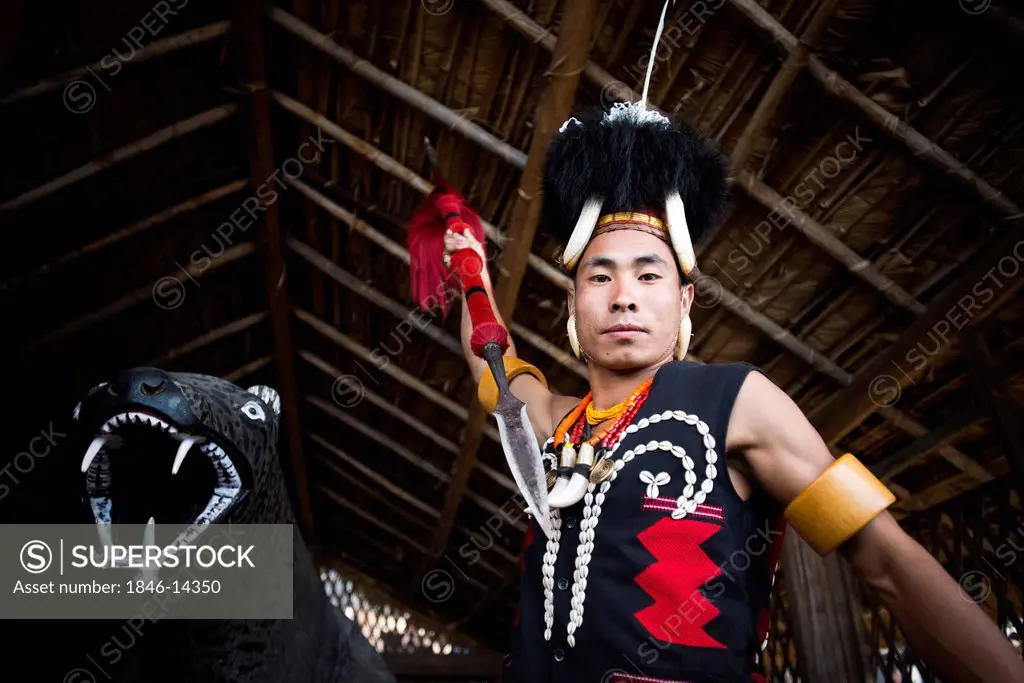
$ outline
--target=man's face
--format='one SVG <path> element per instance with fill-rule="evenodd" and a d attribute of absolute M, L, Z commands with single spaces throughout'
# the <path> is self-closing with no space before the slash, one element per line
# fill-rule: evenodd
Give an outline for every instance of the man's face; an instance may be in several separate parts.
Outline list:
<path fill-rule="evenodd" d="M 600 235 L 591 242 L 582 256 L 576 276 L 576 293 L 569 300 L 570 312 L 575 311 L 577 332 L 582 350 L 597 364 L 608 369 L 626 371 L 651 366 L 673 356 L 682 315 L 688 312 L 692 299 L 692 285 L 682 288 L 674 256 L 668 244 L 650 234 L 636 230 L 618 230 Z"/>

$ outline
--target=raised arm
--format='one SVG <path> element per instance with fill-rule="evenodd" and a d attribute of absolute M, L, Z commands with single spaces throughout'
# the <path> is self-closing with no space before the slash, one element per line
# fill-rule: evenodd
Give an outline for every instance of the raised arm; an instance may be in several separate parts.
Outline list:
<path fill-rule="evenodd" d="M 887 492 L 877 480 L 871 481 L 849 457 L 839 463 L 791 397 L 762 375 L 753 371 L 741 388 L 728 432 L 727 447 L 742 453 L 758 483 L 773 497 L 786 505 L 787 518 L 796 532 L 821 554 L 834 546 L 892 614 L 914 649 L 946 683 L 1001 683 L 1024 680 L 1024 663 L 1010 642 L 975 603 L 964 600 L 955 581 L 929 552 L 908 535 L 888 511 L 875 512 L 884 505 Z M 857 518 L 868 521 L 856 532 L 849 531 Z M 831 466 L 831 474 L 845 473 L 839 478 L 822 477 Z"/>
<path fill-rule="evenodd" d="M 538 369 L 518 357 L 514 342 L 510 333 L 508 347 L 504 353 L 506 372 L 510 380 L 509 386 L 512 393 L 526 404 L 528 417 L 541 444 L 553 434 L 556 421 L 554 411 L 565 402 L 566 397 L 555 397 Z M 490 411 L 498 398 L 487 362 L 473 353 L 471 346 L 472 322 L 465 297 L 463 297 L 461 307 L 461 342 L 464 354 L 475 382 L 481 388 L 478 394 L 482 404 Z M 467 230 L 464 235 L 450 232 L 445 234 L 445 252 L 446 258 L 459 249 L 468 247 L 474 249 L 487 264 L 486 254 L 483 247 Z M 497 321 L 508 330 L 508 327 L 497 308 L 489 272 L 486 266 L 480 274 Z"/>

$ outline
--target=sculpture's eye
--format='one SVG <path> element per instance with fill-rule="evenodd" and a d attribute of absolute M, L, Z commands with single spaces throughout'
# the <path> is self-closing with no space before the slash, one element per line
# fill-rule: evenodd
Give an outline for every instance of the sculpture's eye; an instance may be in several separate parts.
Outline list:
<path fill-rule="evenodd" d="M 241 408 L 241 412 L 249 419 L 254 420 L 265 421 L 266 419 L 265 413 L 263 408 L 257 401 L 249 401 Z"/>

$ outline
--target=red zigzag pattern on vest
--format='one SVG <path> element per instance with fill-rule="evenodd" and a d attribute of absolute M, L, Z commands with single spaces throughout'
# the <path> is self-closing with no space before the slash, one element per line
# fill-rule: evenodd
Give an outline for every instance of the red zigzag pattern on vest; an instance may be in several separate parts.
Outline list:
<path fill-rule="evenodd" d="M 701 548 L 700 544 L 722 529 L 721 525 L 688 519 L 676 520 L 666 516 L 641 533 L 637 538 L 655 558 L 656 562 L 635 577 L 637 583 L 655 602 L 633 615 L 656 639 L 686 646 L 720 648 L 726 647 L 708 635 L 702 627 L 719 614 L 719 610 L 698 591 L 699 587 L 712 578 L 721 575 L 721 571 Z"/>

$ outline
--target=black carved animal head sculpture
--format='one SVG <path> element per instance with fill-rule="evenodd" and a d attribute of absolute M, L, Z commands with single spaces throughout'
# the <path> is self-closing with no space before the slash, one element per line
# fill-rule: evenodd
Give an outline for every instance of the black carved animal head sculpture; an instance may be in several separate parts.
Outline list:
<path fill-rule="evenodd" d="M 91 439 L 82 459 L 83 496 L 98 524 L 212 524 L 230 521 L 238 523 L 291 523 L 292 514 L 276 459 L 280 416 L 280 398 L 274 389 L 260 384 L 244 388 L 225 380 L 203 374 L 166 372 L 157 368 L 141 367 L 125 370 L 94 387 L 74 410 L 76 429 Z"/>
<path fill-rule="evenodd" d="M 74 410 L 75 431 L 85 453 L 80 465 L 82 499 L 96 520 L 99 535 L 110 534 L 111 524 L 144 524 L 148 535 L 162 522 L 197 530 L 180 534 L 175 544 L 200 537 L 206 524 L 294 524 L 294 518 L 277 453 L 281 404 L 276 390 L 263 385 L 243 387 L 212 376 L 142 367 L 125 370 L 92 388 Z M 158 624 L 146 626 L 146 638 L 137 648 L 130 630 L 122 634 L 132 641 L 115 652 L 123 662 L 113 680 L 129 683 L 340 683 L 395 683 L 383 660 L 352 621 L 331 606 L 303 539 L 295 526 L 293 548 L 293 615 L 292 619 L 223 620 L 159 620 Z"/>

